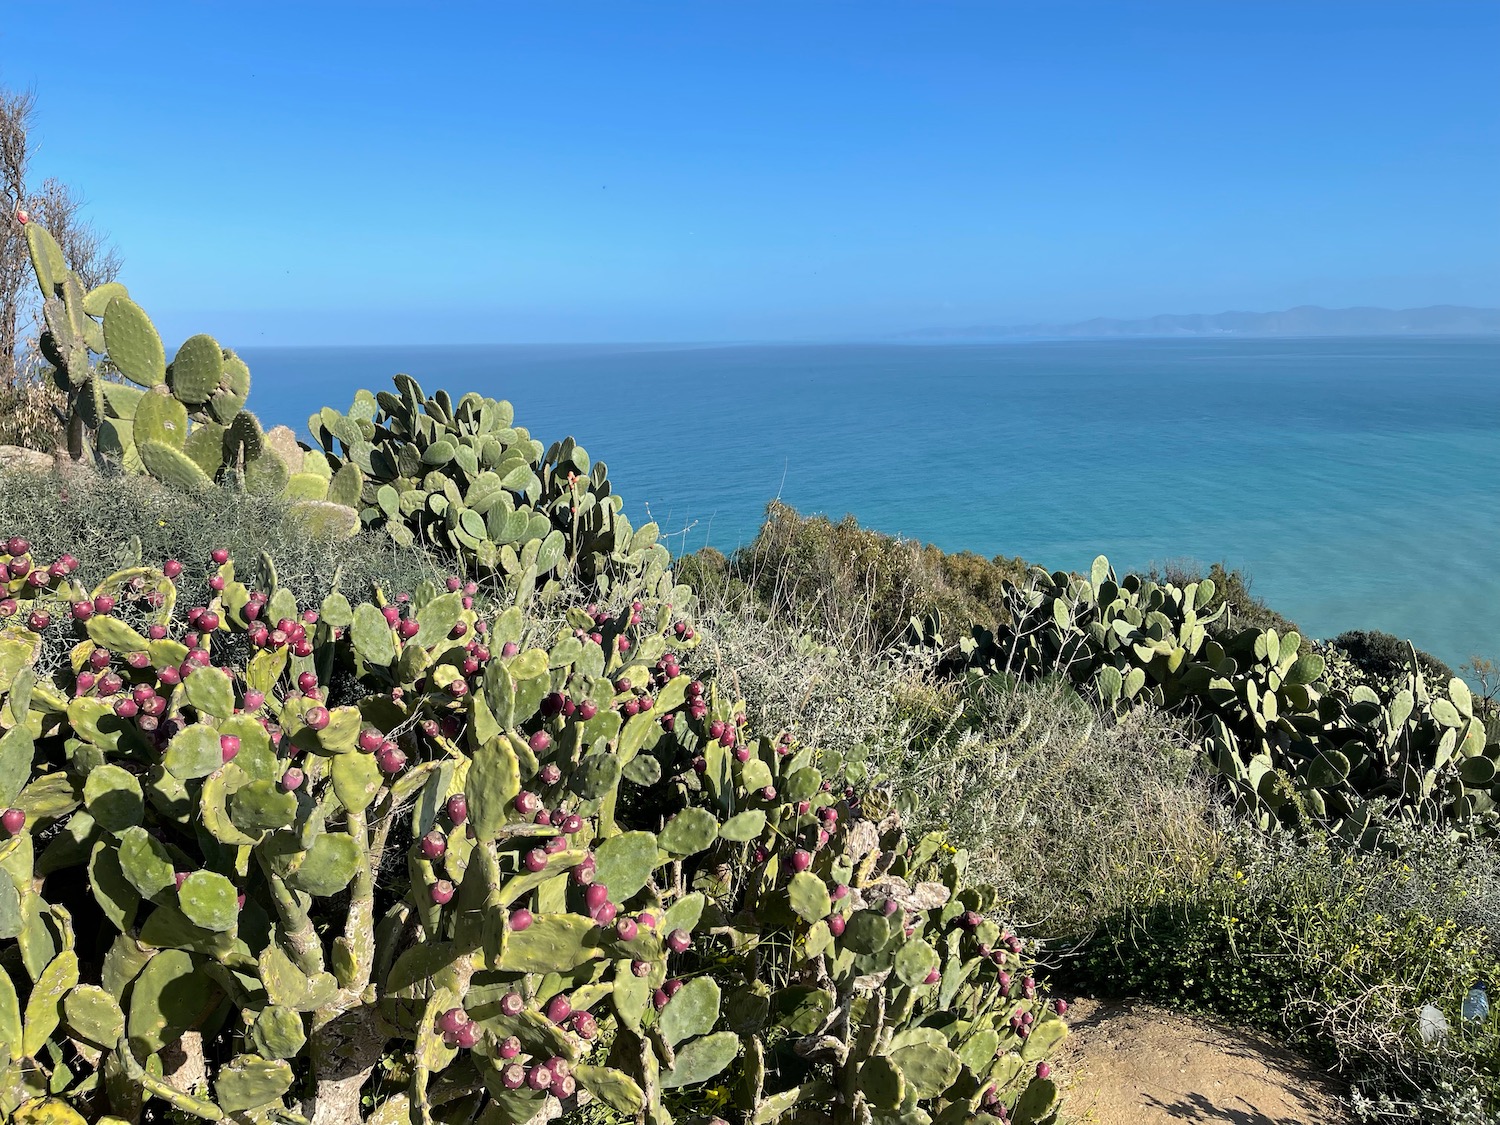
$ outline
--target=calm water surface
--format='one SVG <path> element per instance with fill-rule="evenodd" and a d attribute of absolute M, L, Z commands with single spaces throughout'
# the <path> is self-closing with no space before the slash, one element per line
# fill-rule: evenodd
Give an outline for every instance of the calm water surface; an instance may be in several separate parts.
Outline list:
<path fill-rule="evenodd" d="M 932 346 L 244 348 L 254 374 L 253 402 L 263 419 L 305 429 L 307 416 L 325 403 L 345 410 L 358 386 L 383 389 L 394 372 L 407 371 L 427 389 L 474 390 L 513 401 L 519 422 L 544 442 L 571 434 L 609 468 L 634 517 L 655 517 L 679 551 L 709 543 L 727 551 L 752 537 L 768 499 L 778 496 L 804 512 L 852 513 L 867 525 L 956 549 L 1020 555 L 1055 568 L 1081 568 L 1099 551 L 1124 568 L 1171 560 L 1222 561 L 1250 572 L 1254 591 L 1316 636 L 1363 626 L 1410 637 L 1456 667 L 1476 652 L 1500 658 L 1500 339 L 1424 339 L 1078 341 Z"/>

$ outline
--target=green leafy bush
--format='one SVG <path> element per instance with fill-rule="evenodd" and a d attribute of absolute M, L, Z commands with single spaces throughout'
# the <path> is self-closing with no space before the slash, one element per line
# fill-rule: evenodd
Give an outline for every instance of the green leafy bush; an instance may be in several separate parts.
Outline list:
<path fill-rule="evenodd" d="M 1024 563 L 999 556 L 990 561 L 971 552 L 945 553 L 936 548 L 863 528 L 849 515 L 836 523 L 823 516 L 804 517 L 778 500 L 768 506 L 766 517 L 754 541 L 730 558 L 706 548 L 690 562 L 705 594 L 749 597 L 767 614 L 788 620 L 842 645 L 879 653 L 907 635 L 914 619 L 935 622 L 955 635 L 968 635 L 975 627 L 992 628 L 1004 619 L 1004 580 L 1024 575 Z"/>
<path fill-rule="evenodd" d="M 1335 1064 L 1356 1091 L 1356 1105 L 1368 1119 L 1487 1125 L 1500 1105 L 1500 1023 L 1466 1024 L 1459 1014 L 1464 996 L 1476 982 L 1500 980 L 1500 860 L 1487 846 L 1452 840 L 1440 832 L 1395 827 L 1386 835 L 1386 853 L 1353 853 L 1334 838 L 1239 834 L 1193 878 L 1136 881 L 1121 891 L 1132 903 L 1105 918 L 1062 969 L 1068 984 L 1096 995 L 1146 996 L 1171 1005 L 1277 1030 L 1322 1061 Z M 1423 1034 L 1423 1009 L 1429 1005 L 1442 1014 Z"/>

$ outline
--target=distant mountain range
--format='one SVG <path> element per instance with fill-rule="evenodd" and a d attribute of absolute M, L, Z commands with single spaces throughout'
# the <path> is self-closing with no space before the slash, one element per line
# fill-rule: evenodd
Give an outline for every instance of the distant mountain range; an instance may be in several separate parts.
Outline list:
<path fill-rule="evenodd" d="M 1143 319 L 1096 318 L 1071 324 L 937 328 L 900 333 L 899 338 L 914 340 L 975 340 L 1017 338 L 1198 337 L 1270 337 L 1500 334 L 1500 309 L 1439 305 L 1422 308 L 1398 310 L 1369 307 L 1330 309 L 1314 306 L 1301 306 L 1278 312 L 1258 313 L 1234 311 L 1215 314 L 1160 315 Z"/>

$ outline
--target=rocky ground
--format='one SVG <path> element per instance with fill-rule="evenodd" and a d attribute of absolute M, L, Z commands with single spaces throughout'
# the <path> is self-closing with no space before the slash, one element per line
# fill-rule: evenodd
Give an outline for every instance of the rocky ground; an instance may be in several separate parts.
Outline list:
<path fill-rule="evenodd" d="M 1066 1100 L 1064 1120 L 1072 1125 L 1177 1125 L 1183 1121 L 1209 1125 L 1343 1125 L 1350 1120 L 1340 1105 L 1338 1083 L 1268 1038 L 1233 1030 L 1132 1002 L 1112 1003 L 1081 999 L 1072 1005 L 1067 1016 L 1073 1030 L 1058 1066 Z"/>

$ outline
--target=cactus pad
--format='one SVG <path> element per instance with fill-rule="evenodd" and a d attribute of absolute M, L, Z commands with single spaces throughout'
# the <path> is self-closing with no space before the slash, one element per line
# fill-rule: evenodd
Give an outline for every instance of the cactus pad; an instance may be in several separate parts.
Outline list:
<path fill-rule="evenodd" d="M 165 382 L 165 354 L 159 335 L 144 311 L 126 296 L 118 294 L 109 301 L 103 318 L 105 343 L 111 360 L 124 377 L 141 386 L 154 387 Z"/>

